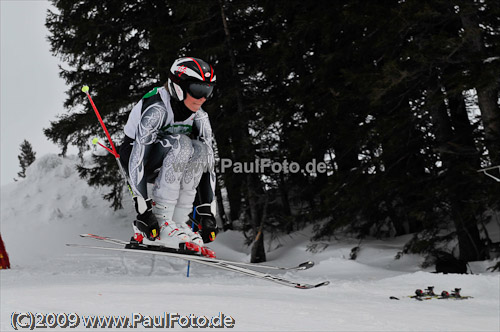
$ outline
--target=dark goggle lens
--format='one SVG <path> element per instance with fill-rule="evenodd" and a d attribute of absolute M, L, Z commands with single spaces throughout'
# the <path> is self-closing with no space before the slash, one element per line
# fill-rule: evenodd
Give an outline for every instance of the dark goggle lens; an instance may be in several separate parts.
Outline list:
<path fill-rule="evenodd" d="M 196 99 L 200 99 L 204 97 L 208 99 L 212 94 L 213 92 L 214 86 L 213 84 L 195 83 L 190 83 L 188 86 L 187 92 L 194 98 Z"/>

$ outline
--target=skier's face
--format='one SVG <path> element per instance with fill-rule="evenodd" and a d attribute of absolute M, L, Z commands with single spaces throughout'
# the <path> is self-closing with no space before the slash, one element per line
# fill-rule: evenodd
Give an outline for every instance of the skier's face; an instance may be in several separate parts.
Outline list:
<path fill-rule="evenodd" d="M 197 112 L 201 107 L 206 100 L 205 96 L 199 99 L 196 99 L 193 97 L 188 93 L 186 93 L 186 98 L 184 99 L 184 103 L 187 108 L 193 112 Z"/>

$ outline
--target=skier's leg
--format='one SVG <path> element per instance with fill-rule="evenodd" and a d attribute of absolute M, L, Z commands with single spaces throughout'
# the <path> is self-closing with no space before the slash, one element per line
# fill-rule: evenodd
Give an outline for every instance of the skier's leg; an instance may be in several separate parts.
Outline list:
<path fill-rule="evenodd" d="M 181 187 L 181 181 L 187 164 L 193 153 L 193 148 L 190 139 L 184 135 L 169 135 L 156 144 L 159 151 L 153 155 L 163 157 L 161 167 L 154 169 L 156 165 L 152 164 L 146 171 L 152 173 L 157 174 L 154 184 L 152 196 L 155 203 L 153 210 L 161 226 L 160 236 L 160 240 L 158 244 L 171 247 L 178 247 L 179 243 L 190 241 L 190 237 L 185 233 L 182 227 L 178 227 L 172 217 L 178 200 Z"/>
<path fill-rule="evenodd" d="M 188 215 L 192 210 L 197 188 L 204 170 L 207 166 L 207 148 L 200 141 L 193 140 L 191 142 L 193 149 L 192 155 L 187 164 L 180 183 L 179 194 L 173 218 L 177 223 L 189 221 Z"/>
<path fill-rule="evenodd" d="M 187 165 L 193 153 L 193 147 L 190 139 L 185 135 L 169 135 L 158 143 L 168 152 L 163 155 L 162 165 L 156 178 L 153 189 L 153 198 L 155 202 L 165 205 L 168 204 L 177 204 L 181 187 L 181 180 Z"/>
<path fill-rule="evenodd" d="M 188 215 L 193 209 L 193 204 L 198 186 L 203 173 L 208 165 L 208 152 L 206 146 L 199 141 L 193 140 L 192 143 L 193 149 L 193 153 L 186 168 L 181 180 L 180 185 L 179 197 L 172 217 L 176 224 L 184 228 L 184 230 L 190 237 L 191 242 L 203 247 L 204 243 L 201 236 L 197 232 L 193 232 L 191 228 L 186 223 L 189 219 Z"/>

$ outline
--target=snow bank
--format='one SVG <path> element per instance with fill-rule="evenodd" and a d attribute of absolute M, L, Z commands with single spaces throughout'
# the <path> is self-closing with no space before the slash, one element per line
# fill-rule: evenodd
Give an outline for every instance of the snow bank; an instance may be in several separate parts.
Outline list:
<path fill-rule="evenodd" d="M 126 227 L 126 215 L 131 212 L 129 207 L 124 211 L 113 212 L 109 207 L 109 202 L 102 199 L 102 194 L 106 189 L 98 189 L 89 187 L 85 180 L 80 179 L 76 170 L 79 159 L 74 156 L 63 158 L 54 154 L 49 154 L 38 159 L 26 170 L 26 178 L 1 188 L 1 232 L 13 266 L 31 266 L 35 264 L 45 264 L 53 258 L 65 255 L 68 251 L 64 244 L 76 238 L 79 233 L 88 232 L 93 228 L 97 233 L 101 230 L 113 230 L 118 232 Z"/>

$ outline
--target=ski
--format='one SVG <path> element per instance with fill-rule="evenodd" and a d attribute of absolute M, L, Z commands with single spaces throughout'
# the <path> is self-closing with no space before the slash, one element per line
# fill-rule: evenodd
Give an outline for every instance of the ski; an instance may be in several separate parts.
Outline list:
<path fill-rule="evenodd" d="M 409 296 L 407 297 L 414 299 L 418 301 L 422 301 L 435 299 L 440 300 L 464 300 L 469 299 L 474 297 L 470 296 L 446 296 L 436 295 L 434 296 L 422 296 L 424 297 Z"/>
<path fill-rule="evenodd" d="M 418 301 L 422 301 L 436 299 L 444 299 L 459 300 L 463 300 L 473 298 L 472 296 L 463 296 L 460 294 L 461 288 L 456 288 L 450 293 L 446 291 L 442 291 L 441 294 L 434 294 L 434 286 L 430 286 L 425 290 L 418 289 L 415 291 L 415 295 L 408 296 L 406 297 L 414 299 Z M 400 299 L 396 297 L 391 295 L 390 299 L 398 300 Z"/>
<path fill-rule="evenodd" d="M 220 260 L 202 257 L 201 256 L 189 255 L 172 252 L 159 251 L 124 248 L 117 248 L 93 246 L 76 244 L 65 244 L 68 246 L 104 250 L 126 252 L 148 254 L 179 258 L 188 261 L 192 261 L 200 264 L 209 266 L 238 273 L 259 279 L 266 280 L 276 283 L 287 286 L 300 289 L 309 289 L 316 288 L 328 285 L 330 282 L 326 281 L 316 284 L 309 284 L 292 281 L 285 278 L 247 268 L 229 263 Z"/>
<path fill-rule="evenodd" d="M 80 237 L 86 238 L 90 238 L 102 241 L 109 243 L 117 244 L 122 245 L 127 245 L 128 243 L 129 242 L 125 241 L 108 237 L 96 235 L 94 234 L 80 234 Z"/>
<path fill-rule="evenodd" d="M 296 266 L 292 267 L 287 267 L 268 265 L 255 263 L 251 263 L 232 261 L 215 258 L 209 258 L 197 255 L 192 252 L 188 251 L 180 250 L 158 246 L 145 245 L 134 243 L 133 245 L 129 242 L 118 239 L 92 234 L 80 234 L 80 236 L 86 238 L 90 238 L 118 245 L 122 245 L 135 250 L 146 250 L 168 252 L 173 253 L 177 253 L 185 255 L 187 254 L 191 260 L 195 259 L 200 260 L 209 261 L 213 262 L 214 260 L 220 262 L 234 265 L 245 266 L 274 270 L 281 270 L 285 271 L 294 270 L 306 270 L 311 268 L 314 266 L 314 262 L 310 261 L 304 262 Z"/>

